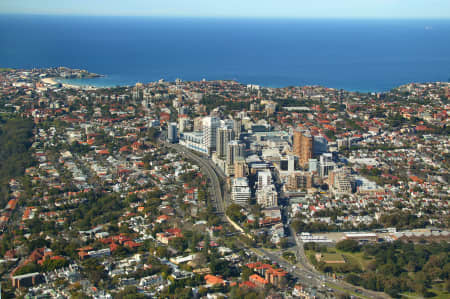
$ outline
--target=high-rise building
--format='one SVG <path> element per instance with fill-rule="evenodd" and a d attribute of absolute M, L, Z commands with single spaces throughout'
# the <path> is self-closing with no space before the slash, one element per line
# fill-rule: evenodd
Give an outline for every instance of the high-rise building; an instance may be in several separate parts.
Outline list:
<path fill-rule="evenodd" d="M 269 185 L 272 184 L 272 175 L 270 171 L 269 170 L 265 170 L 263 171 L 259 171 L 258 174 L 257 189 L 260 190 Z"/>
<path fill-rule="evenodd" d="M 132 91 L 132 99 L 136 102 L 140 101 L 142 100 L 143 92 L 143 84 L 138 82 L 135 86 Z"/>
<path fill-rule="evenodd" d="M 220 125 L 220 121 L 217 117 L 208 117 L 204 117 L 202 121 L 203 142 L 205 146 L 208 150 L 208 153 L 211 154 L 216 148 L 217 143 L 216 139 L 217 135 L 217 129 Z"/>
<path fill-rule="evenodd" d="M 290 172 L 294 172 L 296 167 L 295 168 L 296 161 L 296 157 L 291 155 L 289 155 L 288 158 L 288 171 Z"/>
<path fill-rule="evenodd" d="M 245 158 L 245 144 L 240 142 L 236 140 L 231 140 L 227 145 L 226 162 L 229 166 L 233 167 L 236 160 Z"/>
<path fill-rule="evenodd" d="M 319 136 L 314 136 L 313 141 L 313 152 L 315 155 L 319 155 L 328 152 L 328 143 L 327 139 L 323 136 L 321 135 L 317 135 Z"/>
<path fill-rule="evenodd" d="M 312 158 L 313 148 L 313 137 L 310 133 L 309 131 L 305 130 L 296 129 L 294 132 L 293 143 L 293 150 L 294 154 L 298 156 L 299 158 L 300 165 L 303 167 L 307 166 L 310 158 Z"/>
<path fill-rule="evenodd" d="M 232 129 L 227 127 L 219 127 L 217 130 L 217 135 L 216 142 L 217 140 L 216 150 L 217 156 L 221 159 L 222 159 L 226 158 L 227 152 L 227 147 L 228 143 L 234 139 L 234 133 Z"/>
<path fill-rule="evenodd" d="M 168 128 L 168 141 L 172 143 L 174 143 L 176 142 L 178 138 L 177 137 L 177 124 L 175 123 L 169 123 Z"/>
<path fill-rule="evenodd" d="M 331 153 L 326 153 L 322 155 L 321 154 L 319 161 L 319 173 L 320 177 L 324 177 L 328 176 L 331 171 L 335 168 L 335 163 L 333 162 L 333 158 Z"/>
<path fill-rule="evenodd" d="M 233 128 L 235 139 L 239 140 L 240 138 L 241 133 L 242 129 L 242 123 L 241 119 L 235 119 Z"/>
<path fill-rule="evenodd" d="M 247 205 L 251 195 L 251 193 L 247 178 L 234 178 L 232 182 L 232 200 L 237 204 L 243 205 Z"/>

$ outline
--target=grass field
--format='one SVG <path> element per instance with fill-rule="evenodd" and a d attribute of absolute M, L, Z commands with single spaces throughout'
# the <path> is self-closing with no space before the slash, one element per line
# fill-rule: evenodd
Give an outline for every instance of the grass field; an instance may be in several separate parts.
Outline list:
<path fill-rule="evenodd" d="M 365 258 L 363 253 L 362 252 L 352 253 L 345 252 L 345 253 L 334 248 L 334 250 L 338 253 L 342 254 L 347 261 L 355 263 L 359 265 L 362 270 L 366 270 L 368 265 L 375 259 L 373 258 Z"/>
<path fill-rule="evenodd" d="M 346 261 L 342 254 L 338 253 L 324 253 L 321 255 L 323 255 L 322 259 L 324 262 L 333 261 L 344 262 Z"/>
<path fill-rule="evenodd" d="M 329 260 L 339 260 L 344 259 L 346 263 L 344 264 L 348 265 L 356 266 L 362 270 L 365 271 L 370 263 L 375 259 L 371 258 L 366 258 L 363 253 L 359 252 L 355 253 L 351 253 L 345 252 L 338 250 L 334 247 L 328 247 L 326 253 L 322 253 L 324 257 L 324 261 Z M 316 252 L 312 250 L 308 250 L 304 252 L 308 258 L 309 258 L 310 262 L 314 264 L 315 256 Z M 329 266 L 333 267 L 337 274 L 339 273 L 339 269 L 343 264 L 326 264 Z"/>

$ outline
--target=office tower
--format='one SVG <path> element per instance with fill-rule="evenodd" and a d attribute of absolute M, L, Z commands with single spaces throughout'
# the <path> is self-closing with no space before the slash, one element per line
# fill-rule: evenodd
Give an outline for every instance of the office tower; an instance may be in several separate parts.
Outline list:
<path fill-rule="evenodd" d="M 222 159 L 225 159 L 227 154 L 227 147 L 228 143 L 234 139 L 234 133 L 232 129 L 227 127 L 219 127 L 217 130 L 217 136 L 216 141 L 217 139 L 216 152 L 218 157 Z"/>
<path fill-rule="evenodd" d="M 307 166 L 310 158 L 312 158 L 313 148 L 313 137 L 310 133 L 309 131 L 305 130 L 296 129 L 294 132 L 293 145 L 293 150 L 294 154 L 298 156 L 299 158 L 300 165 L 303 167 Z"/>
<path fill-rule="evenodd" d="M 245 144 L 235 140 L 231 140 L 227 145 L 226 162 L 227 166 L 234 166 L 234 162 L 239 159 L 245 158 Z"/>
<path fill-rule="evenodd" d="M 321 154 L 319 161 L 319 173 L 320 177 L 324 177 L 328 176 L 330 172 L 334 169 L 335 165 L 334 161 L 333 163 L 333 158 L 331 153 L 326 153 L 322 155 Z"/>
<path fill-rule="evenodd" d="M 175 123 L 169 123 L 168 128 L 168 141 L 172 143 L 176 142 L 177 140 L 177 124 Z"/>
<path fill-rule="evenodd" d="M 241 133 L 242 129 L 242 123 L 241 119 L 235 119 L 233 128 L 235 139 L 239 140 L 240 138 Z"/>
<path fill-rule="evenodd" d="M 216 145 L 217 129 L 220 125 L 220 121 L 217 117 L 208 117 L 204 117 L 202 121 L 203 141 L 204 146 L 208 149 L 208 153 L 210 154 L 216 149 Z"/>
<path fill-rule="evenodd" d="M 321 135 L 317 135 L 319 136 L 314 136 L 313 141 L 313 151 L 314 155 L 319 155 L 328 152 L 328 143 L 327 139 L 323 136 Z"/>

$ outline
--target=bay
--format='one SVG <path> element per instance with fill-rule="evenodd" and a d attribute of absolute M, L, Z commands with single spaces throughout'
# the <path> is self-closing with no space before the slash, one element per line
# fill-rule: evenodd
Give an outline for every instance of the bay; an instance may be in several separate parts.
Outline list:
<path fill-rule="evenodd" d="M 448 81 L 450 77 L 450 20 L 386 20 L 296 19 L 204 19 L 136 17 L 45 16 L 15 15 L 0 15 L 0 67 L 26 68 L 63 66 L 83 69 L 106 76 L 102 78 L 83 80 L 69 80 L 70 83 L 104 86 L 133 85 L 137 82 L 148 82 L 163 79 L 172 81 L 178 78 L 185 80 L 201 80 L 232 79 L 244 83 L 275 87 L 298 85 L 319 85 L 357 91 L 386 91 L 399 85 L 414 82 Z"/>

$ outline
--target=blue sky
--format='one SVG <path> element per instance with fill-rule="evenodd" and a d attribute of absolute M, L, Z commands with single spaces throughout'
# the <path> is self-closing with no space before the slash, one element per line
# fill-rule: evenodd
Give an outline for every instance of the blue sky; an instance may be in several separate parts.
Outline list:
<path fill-rule="evenodd" d="M 0 13 L 29 14 L 62 14 L 85 15 L 161 16 L 188 17 L 260 17 L 283 18 L 450 18 L 450 0 L 38 0 L 0 0 Z"/>

